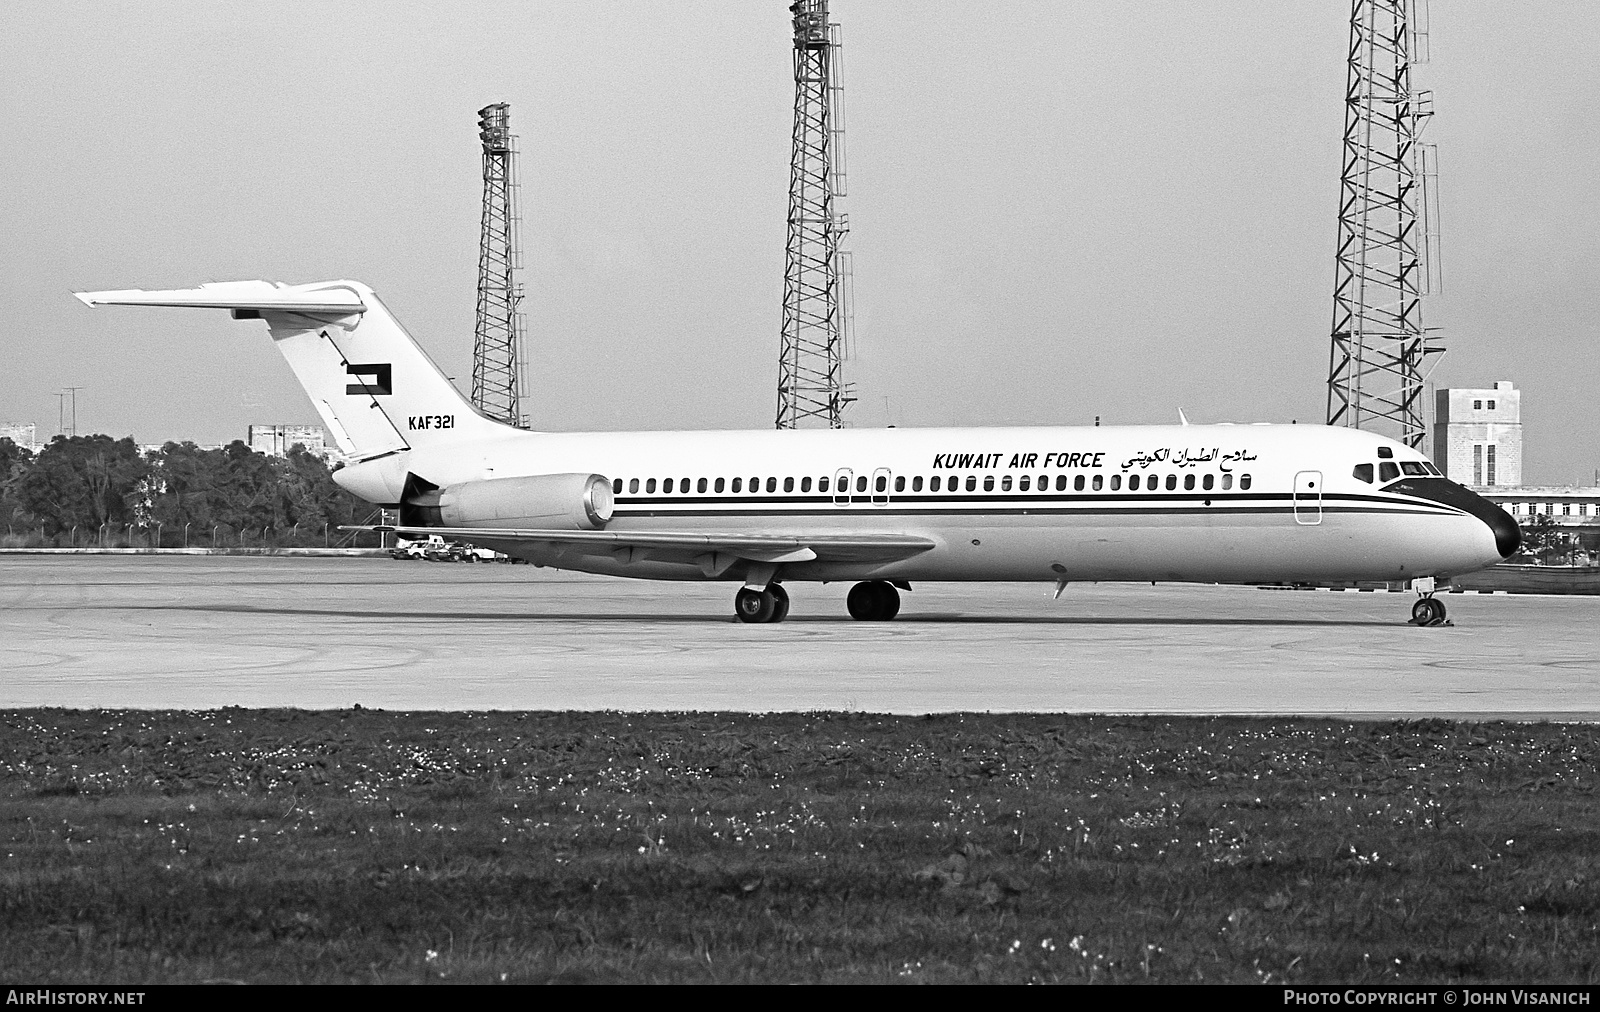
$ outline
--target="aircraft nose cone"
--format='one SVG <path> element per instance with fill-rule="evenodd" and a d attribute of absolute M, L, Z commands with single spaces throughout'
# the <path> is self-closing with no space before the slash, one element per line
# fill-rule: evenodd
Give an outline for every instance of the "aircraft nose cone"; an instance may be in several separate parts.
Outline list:
<path fill-rule="evenodd" d="M 1504 559 L 1516 553 L 1521 543 L 1520 528 L 1513 518 L 1497 507 L 1492 510 L 1492 515 L 1481 517 L 1494 534 L 1498 551 Z"/>

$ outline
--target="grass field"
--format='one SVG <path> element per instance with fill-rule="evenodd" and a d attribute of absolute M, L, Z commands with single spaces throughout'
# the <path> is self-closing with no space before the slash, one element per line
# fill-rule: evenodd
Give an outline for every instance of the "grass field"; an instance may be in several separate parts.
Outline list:
<path fill-rule="evenodd" d="M 223 710 L 199 713 L 32 710 L 0 715 L 0 978 L 26 982 L 407 981 L 1588 982 L 1600 981 L 1600 830 L 1596 794 L 1597 726 L 962 715 L 921 718 L 844 714 L 386 713 Z"/>

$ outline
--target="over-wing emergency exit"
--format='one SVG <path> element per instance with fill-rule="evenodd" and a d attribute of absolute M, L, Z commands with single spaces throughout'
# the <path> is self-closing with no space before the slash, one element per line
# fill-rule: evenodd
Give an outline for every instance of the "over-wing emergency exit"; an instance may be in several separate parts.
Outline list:
<path fill-rule="evenodd" d="M 1319 585 L 1406 582 L 1420 593 L 1411 620 L 1422 626 L 1444 621 L 1444 603 L 1432 595 L 1452 577 L 1492 565 L 1516 551 L 1520 531 L 1505 511 L 1444 477 L 1420 452 L 1369 432 L 1307 425 L 1216 425 L 927 429 L 541 433 L 515 429 L 479 414 L 365 285 L 348 280 L 295 286 L 247 280 L 184 290 L 78 292 L 84 304 L 226 309 L 238 320 L 262 320 L 341 450 L 355 459 L 333 478 L 361 498 L 400 512 L 395 530 L 410 536 L 445 535 L 547 566 L 615 576 L 736 582 L 735 614 L 745 622 L 781 621 L 790 610 L 786 584 L 854 580 L 847 607 L 858 620 L 891 620 L 913 581 L 1039 581 L 1131 581 Z"/>

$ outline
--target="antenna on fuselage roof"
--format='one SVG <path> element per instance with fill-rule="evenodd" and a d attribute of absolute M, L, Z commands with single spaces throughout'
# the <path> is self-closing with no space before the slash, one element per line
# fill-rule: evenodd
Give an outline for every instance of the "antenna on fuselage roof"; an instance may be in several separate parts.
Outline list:
<path fill-rule="evenodd" d="M 1181 425 L 1186 426 L 1190 425 L 1190 423 L 1186 416 L 1182 407 L 1178 407 L 1178 413 Z"/>

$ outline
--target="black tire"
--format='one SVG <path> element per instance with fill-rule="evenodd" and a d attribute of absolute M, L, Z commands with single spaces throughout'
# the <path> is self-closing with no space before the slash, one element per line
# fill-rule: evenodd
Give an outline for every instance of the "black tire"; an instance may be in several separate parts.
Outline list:
<path fill-rule="evenodd" d="M 875 586 L 878 599 L 878 621 L 888 621 L 894 619 L 897 615 L 901 606 L 901 600 L 898 590 L 892 585 L 886 582 L 875 582 Z"/>
<path fill-rule="evenodd" d="M 790 611 L 790 600 L 788 594 L 781 585 L 773 584 L 766 592 L 773 598 L 775 607 L 773 614 L 769 621 L 775 623 L 784 621 Z"/>
<path fill-rule="evenodd" d="M 1413 622 L 1419 626 L 1435 626 L 1443 623 L 1446 616 L 1446 610 L 1443 602 L 1430 598 L 1421 598 L 1413 605 Z"/>
<path fill-rule="evenodd" d="M 847 611 L 853 619 L 864 621 L 874 620 L 876 616 L 876 596 L 872 590 L 872 584 L 863 582 L 853 586 L 847 596 Z"/>
<path fill-rule="evenodd" d="M 735 595 L 735 613 L 740 621 L 752 624 L 770 622 L 776 609 L 776 598 L 768 592 L 741 588 Z"/>
<path fill-rule="evenodd" d="M 900 602 L 898 591 L 890 584 L 880 581 L 871 581 L 856 584 L 847 595 L 847 609 L 853 618 L 864 621 L 885 621 L 893 619 L 899 610 Z"/>

